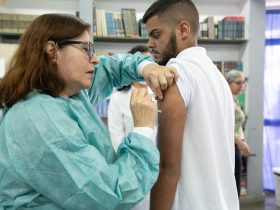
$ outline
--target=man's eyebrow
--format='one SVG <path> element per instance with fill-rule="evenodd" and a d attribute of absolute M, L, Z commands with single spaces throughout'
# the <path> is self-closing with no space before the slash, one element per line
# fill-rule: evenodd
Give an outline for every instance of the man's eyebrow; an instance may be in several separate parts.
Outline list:
<path fill-rule="evenodd" d="M 158 31 L 157 27 L 156 29 L 154 29 L 149 33 L 149 37 L 150 36 L 154 35 L 152 34 Z"/>

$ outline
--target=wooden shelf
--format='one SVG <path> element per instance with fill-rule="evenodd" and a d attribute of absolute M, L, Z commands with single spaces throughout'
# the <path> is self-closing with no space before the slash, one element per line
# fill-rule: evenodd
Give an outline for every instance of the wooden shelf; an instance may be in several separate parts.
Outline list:
<path fill-rule="evenodd" d="M 19 33 L 12 33 L 4 32 L 0 32 L 0 37 L 7 39 L 20 39 L 18 38 L 22 35 Z"/>
<path fill-rule="evenodd" d="M 148 41 L 148 39 L 146 38 L 140 38 L 124 37 L 106 37 L 94 36 L 94 41 L 97 42 L 108 42 L 125 43 L 147 43 Z"/>
<path fill-rule="evenodd" d="M 105 37 L 95 36 L 94 39 L 95 42 L 107 42 L 124 43 L 147 43 L 149 39 L 145 38 L 139 38 L 121 37 Z M 248 41 L 244 39 L 240 40 L 219 40 L 199 39 L 198 42 L 198 44 L 243 44 L 247 42 Z"/>
<path fill-rule="evenodd" d="M 198 42 L 198 44 L 232 44 L 234 45 L 239 44 L 243 44 L 248 42 L 249 41 L 245 39 L 239 40 L 223 40 L 213 39 L 215 40 L 209 39 L 199 39 Z"/>
<path fill-rule="evenodd" d="M 95 42 L 104 42 L 123 43 L 146 43 L 148 42 L 148 38 L 141 38 L 123 37 L 105 37 L 95 36 L 94 39 Z M 205 39 L 199 39 L 198 42 L 198 44 L 232 44 L 232 45 L 248 43 L 246 39 L 238 40 L 221 40 L 213 39 L 215 40 Z M 0 37 L 7 39 L 18 40 L 21 34 L 19 33 L 8 33 L 0 32 Z"/>

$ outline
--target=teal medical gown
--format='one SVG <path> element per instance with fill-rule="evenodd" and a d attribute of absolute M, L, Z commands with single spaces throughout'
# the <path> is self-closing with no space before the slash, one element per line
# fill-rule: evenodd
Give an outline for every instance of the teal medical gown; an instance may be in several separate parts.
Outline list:
<path fill-rule="evenodd" d="M 63 209 L 74 210 L 129 209 L 142 199 L 150 190 L 158 177 L 159 154 L 157 149 L 151 140 L 137 133 L 131 133 L 125 138 L 116 155 L 112 147 L 108 131 L 92 106 L 111 93 L 113 86 L 123 86 L 133 81 L 142 79 L 137 73 L 137 66 L 146 56 L 137 55 L 121 55 L 117 57 L 100 57 L 100 63 L 96 67 L 94 82 L 89 90 L 85 90 L 70 98 L 62 97 L 55 97 L 37 92 L 30 93 L 25 100 L 18 102 L 9 109 L 5 110 L 0 126 L 0 209 L 15 209 L 52 210 Z"/>

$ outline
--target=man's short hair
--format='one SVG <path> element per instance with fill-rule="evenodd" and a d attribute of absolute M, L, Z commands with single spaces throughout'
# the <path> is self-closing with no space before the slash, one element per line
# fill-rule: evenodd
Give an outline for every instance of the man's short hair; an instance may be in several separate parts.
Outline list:
<path fill-rule="evenodd" d="M 192 1 L 190 0 L 157 0 L 151 5 L 145 13 L 143 17 L 142 22 L 146 24 L 147 21 L 153 16 L 158 15 L 160 19 L 161 20 L 167 24 L 172 26 L 176 26 L 180 21 L 185 20 L 190 24 L 191 31 L 195 34 L 197 34 L 199 29 L 199 15 L 196 7 Z"/>

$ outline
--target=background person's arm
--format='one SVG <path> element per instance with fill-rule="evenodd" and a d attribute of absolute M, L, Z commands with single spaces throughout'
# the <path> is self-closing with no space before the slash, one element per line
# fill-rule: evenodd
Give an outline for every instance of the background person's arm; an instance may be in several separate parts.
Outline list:
<path fill-rule="evenodd" d="M 111 139 L 114 150 L 117 152 L 119 146 L 126 134 L 125 135 L 125 131 L 124 124 L 130 122 L 124 122 L 124 121 L 121 110 L 121 101 L 119 100 L 125 100 L 122 98 L 120 98 L 120 96 L 117 91 L 111 95 L 109 104 L 108 109 L 108 127 L 110 134 Z"/>
<path fill-rule="evenodd" d="M 181 158 L 184 128 L 184 124 L 186 115 L 186 108 L 184 102 L 176 85 L 174 84 L 165 91 L 163 100 L 159 101 L 159 109 L 162 111 L 159 115 L 159 124 L 157 141 L 160 152 L 160 170 L 159 177 L 151 192 L 151 203 L 150 208 L 153 210 L 170 210 L 172 205 L 177 186 L 178 181 L 180 176 L 181 166 Z"/>

